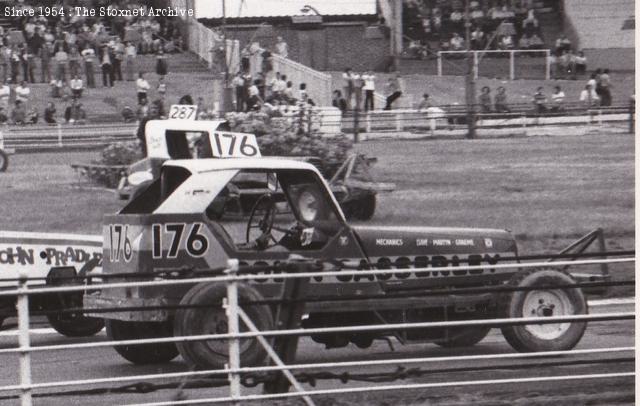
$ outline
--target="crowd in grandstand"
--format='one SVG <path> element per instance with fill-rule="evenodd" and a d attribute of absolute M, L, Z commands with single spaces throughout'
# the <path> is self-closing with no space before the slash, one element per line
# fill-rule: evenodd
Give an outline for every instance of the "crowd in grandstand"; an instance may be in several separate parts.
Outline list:
<path fill-rule="evenodd" d="M 162 78 L 167 72 L 166 54 L 181 51 L 182 41 L 176 19 L 160 16 L 84 17 L 72 12 L 72 7 L 80 5 L 96 7 L 108 2 L 67 1 L 64 15 L 44 16 L 37 12 L 35 17 L 28 16 L 13 19 L 11 28 L 0 27 L 0 80 L 3 84 L 0 89 L 0 121 L 19 124 L 36 123 L 39 115 L 30 104 L 28 83 L 44 83 L 49 85 L 51 99 L 63 101 L 64 123 L 80 123 L 86 121 L 86 113 L 80 100 L 85 92 L 97 87 L 96 73 L 101 74 L 103 87 L 113 87 L 117 81 L 134 81 L 138 77 L 137 54 L 156 54 L 156 72 L 160 78 L 158 88 L 165 87 Z M 51 101 L 44 112 L 44 122 L 52 124 L 59 122 L 55 101 Z M 136 8 L 141 6 L 125 1 L 109 1 L 110 8 Z M 19 2 L 15 8 L 26 9 L 38 6 L 37 2 Z M 158 90 L 158 94 L 161 99 L 164 91 Z"/>

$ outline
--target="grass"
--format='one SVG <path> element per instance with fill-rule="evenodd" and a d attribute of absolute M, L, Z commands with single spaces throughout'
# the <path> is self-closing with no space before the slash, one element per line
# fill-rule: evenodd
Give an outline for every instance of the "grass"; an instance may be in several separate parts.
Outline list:
<path fill-rule="evenodd" d="M 512 230 L 522 254 L 555 253 L 580 236 L 598 227 L 604 228 L 608 250 L 634 249 L 634 141 L 631 135 L 592 134 L 583 136 L 543 137 L 473 140 L 379 141 L 358 144 L 356 149 L 380 160 L 374 168 L 375 180 L 382 182 L 394 182 L 398 186 L 395 192 L 381 194 L 373 224 L 385 224 L 505 228 Z M 112 192 L 88 187 L 71 169 L 69 163 L 90 161 L 96 157 L 96 152 L 27 154 L 12 156 L 8 173 L 0 174 L 0 229 L 8 230 L 100 233 L 103 214 L 116 212 L 121 205 Z M 633 278 L 633 266 L 611 267 L 618 279 Z M 617 289 L 616 293 L 630 293 L 628 289 Z"/>

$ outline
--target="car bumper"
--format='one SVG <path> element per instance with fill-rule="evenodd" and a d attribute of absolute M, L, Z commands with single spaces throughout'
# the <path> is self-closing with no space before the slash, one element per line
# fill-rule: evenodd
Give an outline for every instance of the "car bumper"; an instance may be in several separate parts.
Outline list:
<path fill-rule="evenodd" d="M 162 321 L 166 321 L 169 317 L 169 309 L 159 309 L 169 305 L 164 299 L 152 299 L 111 297 L 98 294 L 88 294 L 84 296 L 83 305 L 87 316 L 99 318 L 112 319 L 126 321 L 143 321 L 148 322 L 153 321 L 157 322 Z M 105 310 L 113 310 L 125 308 L 127 310 L 110 312 Z M 141 310 L 141 308 L 147 308 L 152 306 L 153 310 Z M 98 312 L 90 312 L 93 310 L 101 310 Z"/>

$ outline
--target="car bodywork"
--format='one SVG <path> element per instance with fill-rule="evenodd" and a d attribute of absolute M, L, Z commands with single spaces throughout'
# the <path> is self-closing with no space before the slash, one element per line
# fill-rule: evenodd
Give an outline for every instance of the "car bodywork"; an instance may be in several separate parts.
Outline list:
<path fill-rule="evenodd" d="M 285 261 L 293 254 L 315 260 L 346 261 L 359 264 L 362 269 L 408 269 L 405 273 L 371 276 L 333 276 L 314 278 L 310 281 L 309 296 L 319 300 L 307 303 L 308 320 L 322 320 L 323 316 L 340 313 L 347 317 L 354 312 L 372 310 L 370 302 L 344 304 L 338 297 L 381 295 L 409 290 L 492 285 L 506 282 L 517 270 L 496 268 L 494 264 L 515 260 L 517 253 L 516 242 L 508 230 L 428 227 L 350 226 L 328 184 L 315 167 L 304 162 L 276 158 L 170 160 L 163 165 L 161 176 L 117 214 L 105 216 L 103 233 L 104 243 L 103 273 L 135 273 L 142 275 L 163 270 L 191 269 L 200 270 L 224 268 L 232 257 L 242 264 L 269 265 Z M 266 246 L 253 238 L 243 241 L 230 235 L 229 228 L 214 211 L 223 210 L 230 183 L 245 174 L 264 181 L 261 190 L 277 190 L 284 199 L 276 204 L 287 206 L 293 223 L 273 243 Z M 486 314 L 496 305 L 493 293 L 461 296 L 447 295 L 377 301 L 373 310 L 382 311 L 377 315 L 390 322 L 401 319 L 408 312 L 435 309 Z M 107 289 L 85 296 L 85 307 L 102 309 L 126 306 L 161 306 L 178 304 L 190 286 L 136 287 Z M 153 310 L 104 313 L 101 317 L 126 321 L 164 321 L 172 319 L 172 310 L 157 308 Z M 275 275 L 271 280 L 251 282 L 264 297 L 278 297 L 284 282 Z M 441 267 L 431 272 L 417 274 L 411 272 L 411 267 Z M 478 270 L 456 270 L 457 265 L 487 265 Z M 267 185 L 275 178 L 278 184 Z"/>

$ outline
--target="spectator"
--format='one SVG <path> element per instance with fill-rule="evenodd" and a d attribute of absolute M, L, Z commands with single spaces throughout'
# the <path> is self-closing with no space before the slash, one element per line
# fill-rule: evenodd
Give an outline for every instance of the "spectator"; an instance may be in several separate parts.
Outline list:
<path fill-rule="evenodd" d="M 497 88 L 497 90 L 494 99 L 494 107 L 496 112 L 501 113 L 508 113 L 511 111 L 508 106 L 507 101 L 506 89 L 502 86 Z"/>
<path fill-rule="evenodd" d="M 537 33 L 533 33 L 530 38 L 529 41 L 529 48 L 532 49 L 543 49 L 545 46 L 544 42 L 541 38 Z"/>
<path fill-rule="evenodd" d="M 584 105 L 585 107 L 589 108 L 598 105 L 600 99 L 591 84 L 587 84 L 583 90 L 580 95 L 580 100 Z"/>
<path fill-rule="evenodd" d="M 168 69 L 167 61 L 167 57 L 166 56 L 162 50 L 158 50 L 156 57 L 156 74 L 162 77 L 163 76 L 167 75 Z"/>
<path fill-rule="evenodd" d="M 164 77 L 160 76 L 157 87 L 157 91 L 159 96 L 163 99 L 165 98 L 167 87 Z M 161 116 L 165 114 L 160 113 Z"/>
<path fill-rule="evenodd" d="M 147 100 L 147 93 L 150 88 L 150 84 L 148 82 L 144 77 L 144 73 L 140 71 L 139 76 L 139 77 L 136 82 L 137 94 L 138 103 L 142 105 L 142 100 Z"/>
<path fill-rule="evenodd" d="M 9 69 L 10 59 L 10 50 L 7 54 L 8 47 L 0 42 L 0 67 L 1 71 L 0 75 L 0 79 L 2 82 L 6 82 L 10 75 Z"/>
<path fill-rule="evenodd" d="M 8 114 L 7 113 L 7 109 L 0 107 L 0 124 L 7 124 L 9 120 Z"/>
<path fill-rule="evenodd" d="M 68 47 L 69 49 L 68 55 L 69 71 L 69 76 L 72 78 L 80 74 L 81 70 L 81 66 L 80 61 L 82 57 L 76 45 L 74 43 Z"/>
<path fill-rule="evenodd" d="M 37 124 L 39 117 L 37 110 L 34 105 L 27 113 L 25 119 L 25 124 Z"/>
<path fill-rule="evenodd" d="M 149 106 L 148 99 L 144 98 L 139 102 L 138 107 L 136 113 L 138 120 L 141 120 L 148 116 L 149 112 Z"/>
<path fill-rule="evenodd" d="M 538 20 L 535 16 L 533 8 L 532 10 L 531 8 L 528 12 L 527 18 L 523 20 L 522 25 L 525 34 L 527 34 L 531 35 L 536 32 L 539 26 Z"/>
<path fill-rule="evenodd" d="M 239 70 L 234 77 L 231 83 L 235 90 L 236 106 L 236 112 L 240 112 L 245 110 L 245 105 L 244 80 L 242 74 Z"/>
<path fill-rule="evenodd" d="M 84 85 L 82 79 L 77 75 L 76 74 L 70 82 L 70 87 L 72 94 L 73 99 L 78 99 L 82 97 L 82 94 L 84 89 Z"/>
<path fill-rule="evenodd" d="M 52 79 L 51 70 L 51 61 L 54 57 L 54 48 L 52 42 L 47 42 L 39 49 L 39 55 L 41 63 L 41 83 L 50 83 Z"/>
<path fill-rule="evenodd" d="M 473 49 L 479 50 L 484 48 L 485 44 L 485 35 L 483 31 L 481 30 L 480 26 L 477 26 L 473 32 L 471 34 L 471 42 Z"/>
<path fill-rule="evenodd" d="M 104 87 L 114 87 L 114 82 L 113 61 L 114 57 L 112 52 L 106 44 L 101 47 L 100 53 L 100 57 L 102 73 L 102 81 Z"/>
<path fill-rule="evenodd" d="M 418 106 L 418 110 L 425 110 L 431 107 L 432 107 L 431 101 L 430 101 L 428 93 L 424 93 L 422 98 L 421 101 Z"/>
<path fill-rule="evenodd" d="M 65 110 L 64 114 L 66 123 L 71 124 L 84 124 L 86 121 L 86 113 L 81 103 L 80 103 L 75 99 L 73 99 L 70 104 Z"/>
<path fill-rule="evenodd" d="M 51 97 L 54 98 L 61 98 L 62 81 L 60 80 L 53 80 L 50 82 L 51 92 Z"/>
<path fill-rule="evenodd" d="M 600 68 L 599 70 L 598 68 L 597 73 L 592 73 L 589 80 L 588 79 L 587 85 L 591 86 L 592 89 L 595 90 L 598 88 L 598 84 L 599 74 Z"/>
<path fill-rule="evenodd" d="M 554 92 L 551 97 L 551 105 L 550 110 L 553 112 L 559 112 L 563 110 L 564 108 L 565 93 L 562 90 L 560 86 L 556 86 L 555 85 Z"/>
<path fill-rule="evenodd" d="M 309 97 L 308 96 L 306 83 L 301 83 L 299 86 L 299 95 L 298 100 L 303 103 L 305 103 Z"/>
<path fill-rule="evenodd" d="M 18 50 L 16 45 L 12 45 L 11 50 L 10 64 L 11 66 L 11 79 L 12 83 L 18 83 L 18 78 L 21 59 L 20 54 Z"/>
<path fill-rule="evenodd" d="M 28 103 L 30 96 L 31 91 L 26 82 L 22 81 L 16 88 L 15 90 L 16 94 L 16 100 L 19 101 L 25 105 Z"/>
<path fill-rule="evenodd" d="M 119 81 L 123 81 L 122 68 L 122 63 L 125 58 L 125 47 L 120 38 L 118 37 L 115 41 L 113 48 L 113 68 L 115 80 Z"/>
<path fill-rule="evenodd" d="M 64 45 L 60 40 L 54 49 L 56 66 L 56 79 L 59 80 L 65 81 L 66 77 L 68 58 L 68 54 Z"/>
<path fill-rule="evenodd" d="M 292 81 L 287 81 L 285 91 L 284 89 L 283 95 L 283 99 L 286 103 L 291 104 L 295 103 L 295 98 L 293 92 L 293 85 Z"/>
<path fill-rule="evenodd" d="M 146 123 L 150 120 L 158 118 L 158 113 L 156 110 L 155 106 L 152 105 L 147 114 L 139 118 L 138 127 L 136 133 L 137 137 L 139 140 L 142 151 L 143 157 L 147 157 L 146 134 Z M 193 101 L 190 96 L 188 96 L 190 100 L 184 100 L 190 103 L 179 103 L 182 104 L 187 104 L 192 105 Z M 184 99 L 187 96 L 183 96 Z"/>
<path fill-rule="evenodd" d="M 26 110 L 24 105 L 20 100 L 16 100 L 15 103 L 14 108 L 11 113 L 11 121 L 13 124 L 20 125 L 24 125 L 26 121 Z"/>
<path fill-rule="evenodd" d="M 72 93 L 70 88 L 68 82 L 64 81 L 60 81 L 60 87 L 59 91 L 60 97 L 61 97 L 63 102 L 68 102 L 72 97 Z"/>
<path fill-rule="evenodd" d="M 192 97 L 188 94 L 183 96 L 179 99 L 179 100 L 178 104 L 189 105 L 193 105 L 194 103 Z"/>
<path fill-rule="evenodd" d="M 587 65 L 587 59 L 583 51 L 579 51 L 575 58 L 575 70 L 577 75 L 583 75 L 586 73 Z"/>
<path fill-rule="evenodd" d="M 275 53 L 283 57 L 284 58 L 288 58 L 288 45 L 281 36 L 277 36 L 277 41 L 275 45 Z"/>
<path fill-rule="evenodd" d="M 335 107 L 339 108 L 342 113 L 344 114 L 347 110 L 346 100 L 342 97 L 342 94 L 340 90 L 336 90 L 333 92 L 332 105 Z M 366 101 L 365 103 L 365 109 L 366 107 Z"/>
<path fill-rule="evenodd" d="M 9 107 L 9 101 L 11 92 L 11 88 L 9 86 L 6 82 L 2 82 L 2 84 L 0 87 L 0 107 L 4 109 L 6 111 L 8 111 Z"/>
<path fill-rule="evenodd" d="M 600 88 L 601 106 L 611 106 L 612 102 L 611 85 L 610 80 L 609 69 L 604 69 L 602 74 L 600 76 Z"/>
<path fill-rule="evenodd" d="M 463 28 L 462 24 L 463 18 L 462 12 L 458 10 L 454 10 L 450 15 L 450 21 L 453 29 L 455 30 L 459 30 Z"/>
<path fill-rule="evenodd" d="M 158 98 L 152 102 L 152 106 L 157 110 L 158 118 L 162 118 L 162 119 L 166 118 L 166 114 L 164 101 L 164 97 L 162 96 Z"/>
<path fill-rule="evenodd" d="M 135 46 L 132 42 L 128 41 L 125 48 L 125 57 L 126 61 L 125 63 L 126 81 L 134 81 L 135 63 L 135 59 L 137 56 L 137 51 Z"/>
<path fill-rule="evenodd" d="M 96 88 L 95 79 L 95 62 L 96 60 L 95 55 L 95 51 L 87 44 L 81 54 L 84 60 L 86 81 L 87 83 L 87 88 Z"/>
<path fill-rule="evenodd" d="M 452 37 L 450 41 L 451 45 L 451 49 L 455 51 L 462 50 L 464 49 L 464 39 L 456 32 L 455 32 Z"/>
<path fill-rule="evenodd" d="M 544 91 L 543 87 L 538 87 L 536 93 L 534 94 L 533 101 L 535 109 L 537 114 L 542 114 L 546 112 L 547 110 L 547 105 L 546 107 L 547 99 L 545 95 L 544 96 Z"/>
<path fill-rule="evenodd" d="M 488 86 L 484 86 L 481 91 L 481 93 L 478 100 L 480 105 L 481 111 L 481 113 L 491 113 L 492 111 L 491 107 L 492 105 L 492 101 L 490 92 L 491 92 L 490 88 Z"/>
<path fill-rule="evenodd" d="M 34 64 L 33 55 L 29 51 L 28 46 L 27 48 L 23 43 L 20 47 L 20 60 L 22 65 L 23 75 L 23 81 L 31 83 L 35 83 L 34 72 Z"/>
<path fill-rule="evenodd" d="M 525 35 L 522 35 L 520 39 L 518 44 L 518 48 L 521 49 L 526 50 L 531 48 L 531 39 L 529 36 Z"/>
<path fill-rule="evenodd" d="M 354 87 L 355 103 L 355 107 L 354 109 L 359 111 L 361 108 L 362 98 L 362 94 L 364 85 L 364 81 L 361 74 L 356 73 L 355 75 L 354 73 Z"/>
<path fill-rule="evenodd" d="M 374 105 L 375 83 L 375 75 L 370 71 L 365 73 L 362 77 L 364 81 L 365 98 L 364 105 L 365 112 L 370 110 L 374 110 Z"/>
<path fill-rule="evenodd" d="M 131 123 L 136 121 L 136 117 L 134 112 L 132 108 L 130 106 L 126 105 L 125 105 L 122 110 L 121 112 L 123 119 L 125 123 Z"/>
<path fill-rule="evenodd" d="M 55 115 L 56 115 L 56 110 L 55 106 L 53 102 L 49 102 L 46 107 L 44 111 L 44 121 L 48 124 L 56 124 L 57 122 Z"/>
<path fill-rule="evenodd" d="M 248 92 L 249 97 L 247 103 L 247 111 L 256 110 L 260 108 L 264 101 L 260 98 L 259 91 L 258 87 L 260 83 L 260 79 L 256 79 L 253 84 L 249 87 Z"/>
<path fill-rule="evenodd" d="M 514 44 L 513 41 L 512 36 L 508 35 L 503 35 L 502 37 L 501 35 L 498 45 L 499 49 L 504 50 L 509 50 L 514 48 Z"/>
<path fill-rule="evenodd" d="M 351 110 L 352 97 L 355 90 L 355 76 L 353 73 L 351 68 L 347 68 L 342 76 L 344 81 L 343 89 L 344 89 L 345 98 L 347 102 L 347 110 Z"/>
<path fill-rule="evenodd" d="M 386 87 L 387 93 L 388 95 L 386 99 L 386 104 L 383 110 L 391 110 L 393 104 L 398 98 L 402 96 L 403 92 L 403 88 L 400 75 L 397 75 L 389 78 Z"/>

